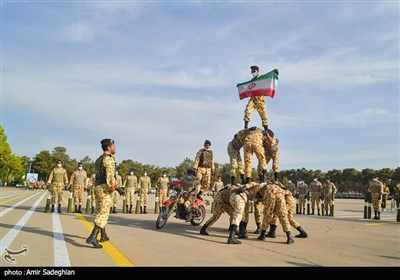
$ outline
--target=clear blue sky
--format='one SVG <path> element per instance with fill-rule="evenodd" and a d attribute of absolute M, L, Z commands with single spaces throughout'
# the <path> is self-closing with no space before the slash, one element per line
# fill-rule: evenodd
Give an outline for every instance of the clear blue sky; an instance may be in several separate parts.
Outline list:
<path fill-rule="evenodd" d="M 251 79 L 249 65 L 258 65 L 263 74 L 277 67 L 280 71 L 277 93 L 273 99 L 266 97 L 270 127 L 279 139 L 281 152 L 280 169 L 302 168 L 326 170 L 350 168 L 397 168 L 399 164 L 399 1 L 284 1 L 280 2 L 242 1 L 1 1 L 1 19 L 1 121 L 14 155 L 33 157 L 42 150 L 52 151 L 56 146 L 64 146 L 71 157 L 80 160 L 87 156 L 94 160 L 101 154 L 100 139 L 112 137 L 117 143 L 116 162 L 126 159 L 161 166 L 176 166 L 189 156 L 192 160 L 207 138 L 211 140 L 216 162 L 229 163 L 226 146 L 237 131 L 243 128 L 243 112 L 248 99 L 239 101 L 236 84 Z M 253 111 L 250 126 L 262 126 L 258 113 Z"/>

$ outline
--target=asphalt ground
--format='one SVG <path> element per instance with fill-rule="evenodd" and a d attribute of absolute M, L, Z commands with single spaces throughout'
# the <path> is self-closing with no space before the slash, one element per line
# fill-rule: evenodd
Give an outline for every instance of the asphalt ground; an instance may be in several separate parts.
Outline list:
<path fill-rule="evenodd" d="M 110 214 L 109 222 L 106 228 L 110 241 L 102 243 L 104 247 L 97 250 L 85 242 L 93 227 L 94 215 L 88 214 L 66 213 L 69 192 L 64 191 L 63 213 L 45 213 L 46 200 L 50 192 L 19 189 L 11 187 L 0 187 L 1 249 L 2 255 L 0 265 L 3 269 L 23 267 L 251 267 L 396 267 L 400 267 L 400 223 L 396 221 L 397 210 L 382 212 L 380 221 L 363 219 L 364 201 L 360 199 L 335 199 L 335 217 L 303 215 L 296 214 L 295 218 L 310 236 L 305 239 L 294 238 L 295 244 L 286 245 L 286 236 L 279 224 L 276 238 L 260 241 L 253 232 L 256 228 L 253 214 L 250 214 L 250 221 L 248 225 L 249 239 L 243 240 L 241 245 L 227 245 L 229 216 L 225 213 L 212 227 L 207 229 L 210 235 L 204 236 L 199 234 L 201 226 L 195 226 L 171 216 L 163 229 L 156 229 L 155 224 L 158 214 L 154 214 L 155 196 L 150 194 L 147 208 L 148 214 L 122 214 L 122 196 L 118 200 L 117 214 Z M 211 206 L 207 206 L 206 220 L 211 217 Z M 293 236 L 298 234 L 297 229 L 292 229 Z M 85 213 L 86 194 L 83 209 Z"/>

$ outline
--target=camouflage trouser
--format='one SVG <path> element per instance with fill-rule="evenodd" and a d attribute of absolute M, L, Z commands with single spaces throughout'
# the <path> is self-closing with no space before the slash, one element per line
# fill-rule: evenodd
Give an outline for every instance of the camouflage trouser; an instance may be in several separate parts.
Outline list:
<path fill-rule="evenodd" d="M 157 190 L 159 191 L 159 204 L 160 206 L 164 204 L 164 203 L 168 198 L 168 189 L 161 189 Z"/>
<path fill-rule="evenodd" d="M 318 192 L 311 192 L 311 207 L 313 211 L 315 208 L 315 203 L 316 205 L 318 210 L 320 210 L 320 194 L 322 193 Z"/>
<path fill-rule="evenodd" d="M 294 219 L 294 215 L 293 214 L 295 210 L 295 206 L 296 202 L 294 198 L 292 197 L 285 197 L 286 201 L 287 214 L 288 220 L 291 226 L 295 227 L 293 228 L 297 228 L 301 225 Z M 271 224 L 277 225 L 279 220 L 279 218 L 278 217 L 274 215 L 274 220 Z"/>
<path fill-rule="evenodd" d="M 118 201 L 119 195 L 117 191 L 114 191 L 110 194 L 112 205 L 109 206 L 116 207 L 117 207 L 117 203 Z"/>
<path fill-rule="evenodd" d="M 274 216 L 278 217 L 285 233 L 291 230 L 287 211 L 285 198 L 283 194 L 279 193 L 272 193 L 264 202 L 263 221 L 262 226 L 262 230 L 267 230 L 269 225 L 274 223 Z"/>
<path fill-rule="evenodd" d="M 125 189 L 126 205 L 133 205 L 134 199 L 134 188 L 132 187 L 126 187 Z"/>
<path fill-rule="evenodd" d="M 383 194 L 382 197 L 382 208 L 386 209 L 388 195 L 387 194 Z"/>
<path fill-rule="evenodd" d="M 74 205 L 82 205 L 83 197 L 84 185 L 82 184 L 76 184 L 78 185 L 74 185 L 73 190 Z"/>
<path fill-rule="evenodd" d="M 226 212 L 231 218 L 234 211 L 233 207 L 229 204 L 231 203 L 226 203 L 222 198 L 221 196 L 217 196 L 215 200 L 214 199 L 214 204 L 212 212 L 212 217 L 208 219 L 205 223 L 205 225 L 209 227 L 213 225 L 220 217 L 222 214 L 222 213 Z"/>
<path fill-rule="evenodd" d="M 227 150 L 230 160 L 230 176 L 236 176 L 236 170 L 240 171 L 239 172 L 239 174 L 244 174 L 244 167 L 241 155 L 239 150 L 235 149 L 229 145 L 228 146 Z"/>
<path fill-rule="evenodd" d="M 201 190 L 203 193 L 203 194 L 207 193 L 208 190 L 210 186 L 211 178 L 211 168 L 199 167 L 198 166 L 196 178 L 200 181 L 201 186 Z"/>
<path fill-rule="evenodd" d="M 372 202 L 374 211 L 381 212 L 381 194 L 379 193 L 372 193 Z"/>
<path fill-rule="evenodd" d="M 333 193 L 332 193 L 325 195 L 324 203 L 325 211 L 327 212 L 333 204 L 333 201 L 332 196 L 333 198 Z"/>
<path fill-rule="evenodd" d="M 254 152 L 258 160 L 258 173 L 261 174 L 267 167 L 264 149 L 262 145 L 263 144 L 257 143 L 246 143 L 244 147 L 244 151 L 245 171 L 245 177 L 251 177 L 252 168 L 253 154 Z"/>
<path fill-rule="evenodd" d="M 303 194 L 299 194 L 299 205 L 300 211 L 301 211 L 306 208 L 306 195 Z"/>
<path fill-rule="evenodd" d="M 266 160 L 267 166 L 272 158 L 272 171 L 274 172 L 278 172 L 279 170 L 279 162 L 280 152 L 278 149 L 277 152 L 273 154 L 266 154 Z"/>
<path fill-rule="evenodd" d="M 265 97 L 263 96 L 254 96 L 256 97 L 251 97 L 247 105 L 246 106 L 244 113 L 244 121 L 250 121 L 250 116 L 252 111 L 255 109 L 257 110 L 259 114 L 262 121 L 262 125 L 264 126 L 268 125 L 267 112 L 266 108 Z"/>
<path fill-rule="evenodd" d="M 111 199 L 110 195 L 109 188 L 106 184 L 104 184 L 96 186 L 95 190 L 96 208 L 96 215 L 94 221 L 95 224 L 101 228 L 105 227 L 107 223 L 109 215 L 109 210 L 111 206 Z"/>
<path fill-rule="evenodd" d="M 57 197 L 57 204 L 61 204 L 62 203 L 63 195 L 64 185 L 61 183 L 54 183 L 56 184 L 52 184 L 51 189 L 51 196 L 52 196 L 51 200 L 51 204 L 55 205 L 56 199 Z"/>
<path fill-rule="evenodd" d="M 261 223 L 262 221 L 261 212 L 262 212 L 261 210 L 263 206 L 263 205 L 262 201 L 257 201 L 259 202 L 254 202 L 254 214 L 255 222 L 257 223 Z"/>
<path fill-rule="evenodd" d="M 394 197 L 394 201 L 395 199 L 396 205 L 395 204 L 396 208 L 399 208 L 399 198 L 400 196 L 395 194 Z"/>
<path fill-rule="evenodd" d="M 246 194 L 242 193 L 243 194 L 238 194 L 232 193 L 229 198 L 229 201 L 234 210 L 232 214 L 232 220 L 231 224 L 239 226 L 239 224 L 242 220 L 245 209 L 247 202 L 247 198 Z"/>
<path fill-rule="evenodd" d="M 92 186 L 90 189 L 90 193 L 89 191 L 91 198 L 91 205 L 92 207 L 96 207 L 96 203 L 95 192 L 95 186 Z"/>
<path fill-rule="evenodd" d="M 146 206 L 148 201 L 148 189 L 144 189 L 143 187 L 141 188 L 140 188 L 139 192 L 140 206 Z"/>

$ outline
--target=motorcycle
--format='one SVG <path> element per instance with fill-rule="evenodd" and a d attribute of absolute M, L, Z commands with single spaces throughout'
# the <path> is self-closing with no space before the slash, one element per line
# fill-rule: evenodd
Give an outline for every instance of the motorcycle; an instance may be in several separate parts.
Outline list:
<path fill-rule="evenodd" d="M 170 198 L 166 200 L 162 206 L 158 217 L 156 223 L 156 228 L 160 229 L 165 226 L 171 214 L 175 212 L 175 218 L 186 220 L 187 214 L 183 202 L 189 199 L 191 202 L 191 204 L 189 216 L 189 220 L 192 225 L 197 226 L 201 224 L 205 220 L 206 210 L 202 199 L 194 197 L 190 197 L 190 194 L 186 191 L 184 191 L 180 188 L 176 187 L 171 190 Z"/>

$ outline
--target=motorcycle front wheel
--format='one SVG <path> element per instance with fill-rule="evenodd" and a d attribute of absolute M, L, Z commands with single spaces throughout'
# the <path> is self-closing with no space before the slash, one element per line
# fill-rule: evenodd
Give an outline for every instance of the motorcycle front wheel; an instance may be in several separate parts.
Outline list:
<path fill-rule="evenodd" d="M 206 213 L 206 210 L 204 205 L 199 205 L 198 210 L 199 211 L 196 216 L 193 217 L 190 221 L 191 224 L 195 226 L 197 226 L 201 224 L 204 221 Z"/>
<path fill-rule="evenodd" d="M 162 206 L 161 210 L 158 217 L 156 221 L 156 228 L 159 229 L 160 229 L 165 226 L 169 217 L 172 213 L 173 211 L 173 207 L 170 207 Z"/>

